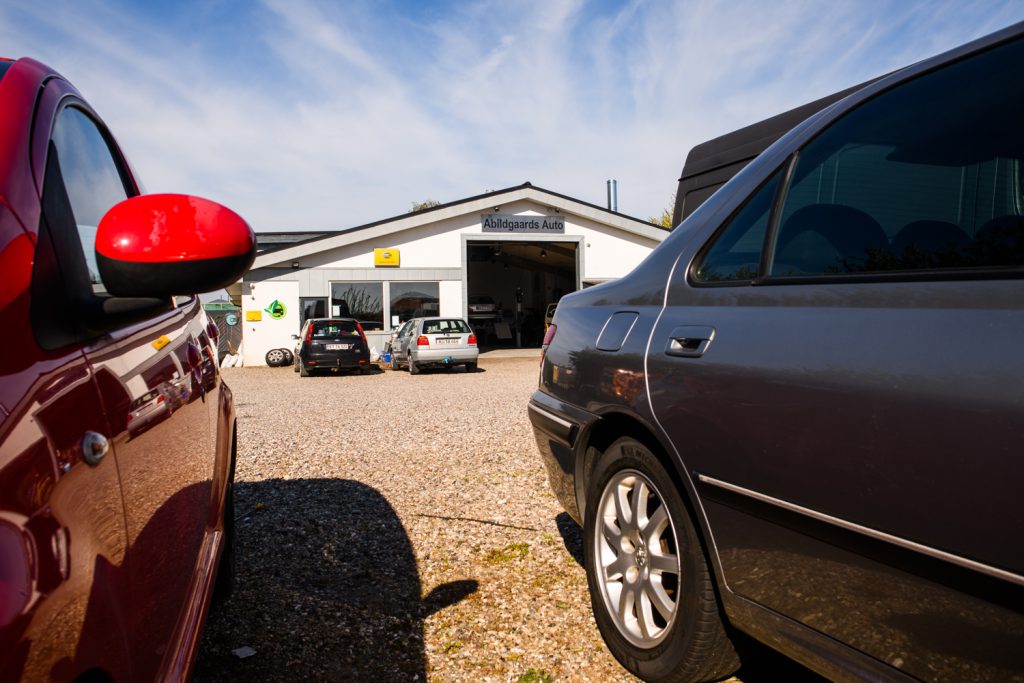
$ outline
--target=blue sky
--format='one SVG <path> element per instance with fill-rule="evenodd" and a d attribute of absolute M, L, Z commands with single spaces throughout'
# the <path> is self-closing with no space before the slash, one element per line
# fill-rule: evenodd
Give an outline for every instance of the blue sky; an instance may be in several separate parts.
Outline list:
<path fill-rule="evenodd" d="M 429 198 L 446 202 L 525 182 L 604 205 L 606 178 L 618 179 L 620 211 L 646 219 L 669 206 L 686 152 L 702 141 L 929 56 L 1024 19 L 1024 1 L 776 1 L 581 2 L 576 0 L 453 2 L 258 0 L 151 2 L 0 0 L 0 55 L 40 59 L 71 79 L 110 126 L 150 192 L 187 192 L 223 202 L 243 215 L 258 230 L 343 229 L 408 211 L 412 202 Z"/>

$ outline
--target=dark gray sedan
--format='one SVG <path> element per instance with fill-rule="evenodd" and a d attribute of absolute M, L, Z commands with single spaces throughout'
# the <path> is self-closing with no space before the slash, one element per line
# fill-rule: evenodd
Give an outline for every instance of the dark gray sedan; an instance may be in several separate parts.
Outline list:
<path fill-rule="evenodd" d="M 630 671 L 647 680 L 715 680 L 739 667 L 734 633 L 744 632 L 833 679 L 1024 680 L 1024 419 L 1024 24 L 882 78 L 799 125 L 757 158 L 689 217 L 630 276 L 562 298 L 547 336 L 540 385 L 528 408 L 553 489 L 566 509 L 584 528 L 586 566 L 595 618 L 611 651 Z"/>

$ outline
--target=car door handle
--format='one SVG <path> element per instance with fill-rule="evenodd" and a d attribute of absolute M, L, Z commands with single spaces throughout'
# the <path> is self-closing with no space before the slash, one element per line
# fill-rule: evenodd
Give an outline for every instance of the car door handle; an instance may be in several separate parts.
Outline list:
<path fill-rule="evenodd" d="M 679 326 L 672 331 L 665 351 L 667 355 L 686 357 L 701 357 L 715 337 L 715 328 L 710 326 Z"/>

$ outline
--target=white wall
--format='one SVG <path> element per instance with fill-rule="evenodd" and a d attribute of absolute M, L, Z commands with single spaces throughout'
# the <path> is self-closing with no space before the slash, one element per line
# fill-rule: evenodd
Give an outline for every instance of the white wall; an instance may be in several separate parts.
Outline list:
<path fill-rule="evenodd" d="M 301 316 L 299 304 L 299 283 L 290 281 L 275 281 L 269 280 L 253 283 L 243 285 L 241 323 L 244 327 L 243 359 L 246 366 L 265 365 L 265 356 L 268 351 L 275 348 L 293 349 L 295 342 L 290 335 L 298 333 Z M 286 306 L 286 315 L 280 319 L 273 319 L 265 310 L 276 298 Z M 245 313 L 249 311 L 260 311 L 263 318 L 259 321 L 247 321 Z"/>
<path fill-rule="evenodd" d="M 462 235 L 484 235 L 480 222 L 481 214 L 475 213 L 454 217 L 389 235 L 383 238 L 370 239 L 302 258 L 302 267 L 373 268 L 373 248 L 396 248 L 400 250 L 400 268 L 461 268 L 463 264 Z M 623 276 L 643 260 L 658 243 L 654 241 L 597 223 L 588 219 L 570 214 L 565 216 L 565 235 L 536 235 L 538 241 L 547 238 L 564 241 L 566 237 L 582 236 L 585 253 L 583 279 L 609 279 Z M 555 211 L 529 200 L 500 205 L 500 212 L 523 215 L 556 215 Z M 485 233 L 488 239 L 501 240 L 503 233 Z"/>
<path fill-rule="evenodd" d="M 461 317 L 463 314 L 463 293 L 461 281 L 441 281 L 439 289 L 440 307 L 440 315 L 444 316 Z"/>

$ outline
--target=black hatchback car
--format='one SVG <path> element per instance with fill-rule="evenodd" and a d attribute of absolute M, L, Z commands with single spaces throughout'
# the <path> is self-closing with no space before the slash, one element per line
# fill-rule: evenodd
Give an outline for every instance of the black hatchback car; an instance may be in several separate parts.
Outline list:
<path fill-rule="evenodd" d="M 310 319 L 305 322 L 300 334 L 292 337 L 298 340 L 294 352 L 294 371 L 300 373 L 303 378 L 322 371 L 357 370 L 363 374 L 369 370 L 370 355 L 365 334 L 359 322 L 349 318 L 331 319 Z"/>
<path fill-rule="evenodd" d="M 1024 23 L 884 77 L 806 120 L 775 143 L 690 215 L 632 274 L 562 298 L 547 335 L 539 385 L 528 411 L 553 489 L 570 515 L 583 524 L 585 562 L 595 619 L 610 650 L 627 669 L 647 680 L 716 680 L 739 667 L 734 634 L 742 631 L 835 680 L 1024 680 L 1024 302 Z"/>

